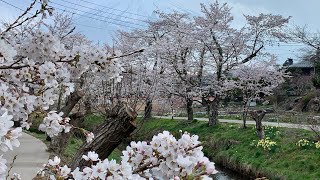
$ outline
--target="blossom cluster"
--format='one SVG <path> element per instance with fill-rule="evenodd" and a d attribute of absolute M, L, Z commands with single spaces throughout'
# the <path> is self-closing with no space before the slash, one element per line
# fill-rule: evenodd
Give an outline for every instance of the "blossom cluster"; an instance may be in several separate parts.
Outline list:
<path fill-rule="evenodd" d="M 256 146 L 259 147 L 264 148 L 262 149 L 270 151 L 273 150 L 277 145 L 278 144 L 274 141 L 273 141 L 269 139 L 271 138 L 267 137 L 264 139 L 259 140 Z"/>
<path fill-rule="evenodd" d="M 174 136 L 167 131 L 165 131 L 153 137 L 151 142 L 131 142 L 129 146 L 122 152 L 121 161 L 119 164 L 114 160 L 101 160 L 95 152 L 89 151 L 87 155 L 83 155 L 83 159 L 90 162 L 91 166 L 81 169 L 78 167 L 72 171 L 69 167 L 60 165 L 60 159 L 56 157 L 45 165 L 43 170 L 38 174 L 43 176 L 50 175 L 52 179 L 58 179 L 65 178 L 78 180 L 97 179 L 150 179 L 189 179 L 194 178 L 211 179 L 208 175 L 214 174 L 217 172 L 215 169 L 214 163 L 210 162 L 208 158 L 203 155 L 201 143 L 196 135 L 191 135 L 185 132 L 180 139 L 177 140 Z"/>
<path fill-rule="evenodd" d="M 57 135 L 63 131 L 66 133 L 70 132 L 71 127 L 72 127 L 69 123 L 70 118 L 66 117 L 64 118 L 62 117 L 63 113 L 62 112 L 58 113 L 55 111 L 50 111 L 39 126 L 39 130 L 46 132 L 47 135 L 51 137 L 57 136 Z"/>
<path fill-rule="evenodd" d="M 316 149 L 320 149 L 320 141 L 319 141 L 315 143 L 315 145 Z"/>
<path fill-rule="evenodd" d="M 18 137 L 22 136 L 21 135 L 22 129 L 21 127 L 17 128 L 12 128 L 14 124 L 14 123 L 12 120 L 12 116 L 7 114 L 7 111 L 0 116 L 0 151 L 5 152 L 14 148 L 12 147 L 18 147 L 20 144 L 19 140 L 18 142 Z M 0 157 L 0 179 L 5 177 L 5 174 L 7 170 L 6 162 L 8 162 L 6 160 L 2 158 L 3 154 L 1 154 Z"/>

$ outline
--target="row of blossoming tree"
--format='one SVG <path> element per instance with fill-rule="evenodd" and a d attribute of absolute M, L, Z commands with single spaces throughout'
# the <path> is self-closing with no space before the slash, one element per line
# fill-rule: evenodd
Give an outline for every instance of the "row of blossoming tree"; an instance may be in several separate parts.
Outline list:
<path fill-rule="evenodd" d="M 209 116 L 209 125 L 217 124 L 218 107 L 220 102 L 229 90 L 240 89 L 245 95 L 245 113 L 247 102 L 260 97 L 261 93 L 268 95 L 284 80 L 285 73 L 276 69 L 274 57 L 263 51 L 265 44 L 274 39 L 282 41 L 287 39 L 283 30 L 289 19 L 279 15 L 263 14 L 256 16 L 245 15 L 246 23 L 241 29 L 232 28 L 233 17 L 227 4 L 214 3 L 207 6 L 201 5 L 202 16 L 192 17 L 187 14 L 176 12 L 169 13 L 157 12 L 158 16 L 157 20 L 148 22 L 148 29 L 139 29 L 129 32 L 119 31 L 114 48 L 96 46 L 84 36 L 75 32 L 70 18 L 57 15 L 54 22 L 46 22 L 46 14 L 52 14 L 53 10 L 45 0 L 34 0 L 28 9 L 12 23 L 5 24 L 0 30 L 0 91 L 1 105 L 0 148 L 3 153 L 18 146 L 22 128 L 28 128 L 32 123 L 31 113 L 42 113 L 45 117 L 39 128 L 53 139 L 53 147 L 62 142 L 68 132 L 78 130 L 86 136 L 87 142 L 79 152 L 73 163 L 69 166 L 60 164 L 60 158 L 56 157 L 48 162 L 38 176 L 54 178 L 93 179 L 172 179 L 209 178 L 208 175 L 216 173 L 214 166 L 204 155 L 198 136 L 182 133 L 180 139 L 176 139 L 167 131 L 157 135 L 149 142 L 132 142 L 123 153 L 120 164 L 106 159 L 107 155 L 117 146 L 111 143 L 124 137 L 134 130 L 135 109 L 138 105 L 137 101 L 143 99 L 146 103 L 146 117 L 150 116 L 153 97 L 178 97 L 186 102 L 189 121 L 194 117 L 192 107 L 195 97 L 201 97 Z M 82 100 L 87 108 L 103 109 L 109 118 L 94 134 L 78 126 L 68 117 L 72 109 Z M 128 131 L 125 133 L 113 128 L 115 115 L 122 124 L 129 114 Z M 0 177 L 5 178 L 7 171 L 6 160 L 0 157 Z M 40 2 L 40 9 L 30 16 L 32 9 Z M 129 101 L 126 105 L 120 102 L 125 98 Z M 13 128 L 14 121 L 22 127 Z M 118 139 L 114 140 L 115 135 Z"/>
<path fill-rule="evenodd" d="M 177 12 L 157 12 L 157 20 L 149 22 L 149 28 L 137 30 L 130 32 L 119 32 L 118 48 L 124 51 L 131 51 L 137 48 L 146 49 L 134 60 L 130 56 L 125 58 L 127 62 L 140 62 L 129 72 L 134 76 L 148 69 L 149 73 L 145 81 L 136 81 L 137 84 L 148 84 L 137 90 L 146 97 L 146 107 L 150 105 L 151 97 L 173 97 L 183 99 L 189 121 L 193 120 L 193 102 L 198 101 L 207 108 L 207 114 L 209 118 L 209 125 L 217 124 L 218 109 L 221 101 L 232 91 L 242 92 L 243 100 L 243 118 L 245 127 L 249 101 L 255 100 L 266 97 L 272 94 L 272 90 L 285 81 L 288 76 L 285 71 L 277 66 L 275 57 L 265 51 L 265 47 L 274 43 L 290 40 L 285 31 L 289 18 L 285 18 L 280 15 L 260 14 L 258 16 L 244 15 L 246 22 L 241 28 L 234 28 L 234 18 L 231 13 L 231 8 L 226 4 L 215 3 L 207 5 L 201 4 L 202 15 L 198 16 Z M 149 86 L 156 87 L 150 97 Z"/>
<path fill-rule="evenodd" d="M 72 34 L 73 29 L 67 32 L 61 27 L 56 27 L 46 23 L 46 16 L 52 14 L 52 9 L 46 0 L 34 0 L 28 8 L 12 23 L 5 24 L 1 27 L 0 36 L 0 91 L 1 105 L 0 128 L 0 148 L 1 152 L 0 161 L 0 179 L 6 179 L 8 171 L 7 163 L 3 156 L 8 150 L 12 150 L 20 145 L 19 138 L 22 134 L 22 128 L 28 128 L 33 122 L 29 115 L 36 112 L 44 114 L 44 118 L 39 128 L 52 138 L 59 136 L 63 133 L 67 133 L 74 129 L 78 129 L 86 135 L 87 143 L 93 142 L 97 137 L 92 133 L 70 124 L 68 116 L 74 106 L 87 92 L 84 91 L 84 82 L 90 74 L 97 74 L 105 80 L 121 81 L 121 74 L 124 70 L 118 60 L 123 56 L 129 56 L 134 53 L 123 55 L 110 54 L 106 49 L 93 44 L 80 34 Z M 48 162 L 39 173 L 39 178 L 62 179 L 146 179 L 154 178 L 159 179 L 171 179 L 209 178 L 208 175 L 216 173 L 213 163 L 206 158 L 202 152 L 202 147 L 197 135 L 182 133 L 180 139 L 176 139 L 169 132 L 165 131 L 155 136 L 150 142 L 132 142 L 123 153 L 121 162 L 117 163 L 113 160 L 101 159 L 96 152 L 88 151 L 80 157 L 84 160 L 79 165 L 71 168 L 60 163 L 60 158 L 56 157 Z M 53 106 L 62 99 L 66 99 L 65 106 L 53 111 Z M 36 7 L 39 2 L 41 7 L 32 14 L 32 10 Z M 21 179 L 17 174 L 13 179 Z M 22 127 L 13 127 L 14 123 Z"/>

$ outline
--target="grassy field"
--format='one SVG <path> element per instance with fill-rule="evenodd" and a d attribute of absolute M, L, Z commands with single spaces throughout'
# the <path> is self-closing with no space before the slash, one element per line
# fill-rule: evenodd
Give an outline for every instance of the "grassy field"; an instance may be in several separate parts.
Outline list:
<path fill-rule="evenodd" d="M 317 170 L 320 165 L 320 149 L 316 149 L 314 146 L 302 148 L 295 144 L 301 139 L 307 139 L 310 141 L 314 140 L 312 132 L 303 130 L 280 128 L 273 128 L 272 132 L 268 131 L 267 134 L 271 134 L 271 139 L 277 143 L 277 146 L 270 151 L 255 146 L 258 140 L 252 127 L 245 129 L 240 128 L 241 125 L 231 124 L 220 124 L 216 127 L 208 127 L 205 122 L 196 122 L 186 125 L 183 121 L 164 119 L 153 119 L 143 123 L 143 127 L 134 137 L 135 140 L 144 140 L 149 139 L 155 134 L 164 130 L 168 130 L 177 136 L 180 129 L 195 134 L 199 135 L 204 145 L 204 153 L 214 161 L 228 167 L 241 173 L 249 174 L 250 176 L 259 177 L 265 176 L 271 179 L 320 179 L 320 171 Z"/>

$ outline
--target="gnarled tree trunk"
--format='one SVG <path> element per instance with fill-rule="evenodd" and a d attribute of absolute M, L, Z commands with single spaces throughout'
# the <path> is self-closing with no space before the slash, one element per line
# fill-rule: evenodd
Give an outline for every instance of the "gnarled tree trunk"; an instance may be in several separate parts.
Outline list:
<path fill-rule="evenodd" d="M 186 101 L 187 101 L 186 105 L 188 120 L 189 122 L 193 121 L 193 106 L 192 108 L 193 103 L 193 99 L 191 99 L 187 98 Z"/>
<path fill-rule="evenodd" d="M 219 101 L 220 101 L 218 97 L 215 98 L 215 99 L 211 101 L 212 100 L 208 100 L 207 103 L 207 113 L 209 120 L 208 125 L 210 126 L 214 126 L 218 124 L 218 113 Z"/>
<path fill-rule="evenodd" d="M 60 155 L 63 151 L 66 146 L 67 143 L 70 136 L 70 133 L 65 133 L 63 132 L 59 134 L 60 135 L 53 138 L 50 138 L 51 142 L 49 148 L 51 150 Z M 73 108 L 79 101 L 84 95 L 84 92 L 82 91 L 74 91 L 68 98 L 66 104 L 61 110 L 60 108 L 60 112 L 63 112 L 63 116 L 61 117 L 66 117 L 69 115 Z M 72 120 L 73 121 L 75 121 L 80 118 L 73 119 L 71 117 L 71 122 L 69 123 L 73 124 Z"/>
<path fill-rule="evenodd" d="M 264 110 L 259 110 L 255 111 L 250 111 L 249 113 L 254 120 L 255 120 L 256 124 L 256 132 L 259 139 L 263 139 L 264 135 L 263 134 L 263 130 L 262 121 L 266 113 L 266 111 Z"/>
<path fill-rule="evenodd" d="M 81 168 L 85 166 L 89 166 L 88 162 L 83 159 L 82 156 L 83 154 L 87 154 L 88 151 L 94 151 L 99 154 L 99 159 L 104 159 L 108 157 L 111 153 L 122 141 L 124 139 L 130 136 L 131 133 L 136 129 L 135 120 L 137 116 L 136 112 L 124 103 L 120 103 L 112 109 L 111 113 L 108 117 L 103 124 L 102 124 L 96 129 L 94 133 L 95 137 L 92 141 L 83 145 L 77 153 L 73 161 L 70 166 L 74 169 L 77 167 Z"/>

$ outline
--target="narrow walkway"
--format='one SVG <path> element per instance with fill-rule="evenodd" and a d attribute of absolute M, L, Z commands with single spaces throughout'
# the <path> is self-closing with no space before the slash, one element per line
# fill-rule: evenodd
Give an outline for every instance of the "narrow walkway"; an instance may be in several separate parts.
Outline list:
<path fill-rule="evenodd" d="M 20 174 L 22 179 L 25 180 L 32 180 L 40 169 L 42 168 L 44 164 L 48 162 L 49 154 L 47 151 L 47 147 L 46 146 L 43 142 L 36 138 L 30 135 L 23 132 L 21 137 L 19 139 L 20 143 L 21 143 L 19 147 L 13 149 L 15 150 L 6 152 L 4 158 L 7 159 L 7 165 L 9 169 L 14 158 L 16 155 L 16 159 L 10 172 L 10 176 L 14 173 L 16 173 Z"/>
<path fill-rule="evenodd" d="M 272 122 L 262 122 L 263 125 L 278 127 L 294 128 L 299 129 L 311 130 L 311 125 L 301 124 L 282 123 Z M 242 124 L 244 122 L 241 120 L 235 120 L 223 119 L 219 119 L 219 122 L 230 123 Z M 171 119 L 171 116 L 155 116 L 153 117 L 160 118 Z M 208 121 L 208 118 L 193 118 L 200 121 Z M 188 118 L 186 117 L 174 117 L 174 119 L 178 119 L 185 120 Z M 251 124 L 255 125 L 255 121 L 247 121 L 247 124 Z M 316 127 L 319 128 L 320 128 L 320 126 Z"/>

